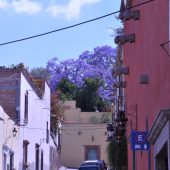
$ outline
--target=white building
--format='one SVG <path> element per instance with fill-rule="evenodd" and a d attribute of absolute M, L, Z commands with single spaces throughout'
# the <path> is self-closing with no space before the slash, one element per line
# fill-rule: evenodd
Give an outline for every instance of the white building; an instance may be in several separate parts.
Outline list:
<path fill-rule="evenodd" d="M 1 131 L 0 140 L 0 169 L 3 170 L 10 169 L 14 167 L 14 163 L 16 152 L 16 145 L 18 137 L 18 135 L 13 134 L 14 127 L 15 129 L 16 127 L 14 125 L 14 121 L 10 120 L 9 116 L 5 113 L 2 107 L 0 105 L 0 133 Z"/>
<path fill-rule="evenodd" d="M 20 157 L 24 156 L 23 161 L 25 162 L 20 162 L 19 167 L 19 169 L 29 167 L 29 169 L 35 169 L 39 170 L 41 166 L 45 170 L 49 169 L 49 161 L 50 163 L 49 156 L 50 155 L 49 151 L 50 119 L 50 90 L 47 84 L 48 83 L 42 82 L 44 87 L 42 94 L 38 94 L 36 90 L 38 90 L 32 87 L 25 76 L 21 73 L 20 95 L 20 138 L 20 142 L 18 146 L 23 146 L 23 148 L 18 150 L 20 150 Z"/>
<path fill-rule="evenodd" d="M 49 170 L 51 165 L 50 160 L 50 143 L 54 143 L 50 137 L 50 89 L 47 83 L 41 79 L 35 79 L 23 68 L 15 68 L 11 69 L 5 68 L 0 68 L 0 104 L 8 115 L 14 121 L 16 125 L 12 125 L 5 127 L 9 131 L 15 126 L 17 131 L 17 134 L 15 138 L 11 137 L 9 141 L 13 144 L 9 146 L 9 150 L 12 145 L 11 153 L 14 152 L 13 165 L 12 163 L 11 168 L 18 170 Z M 8 170 L 7 163 L 5 160 L 5 155 L 2 155 L 2 165 L 1 166 L 3 170 Z M 5 136 L 3 139 L 1 136 L 0 146 L 2 144 L 4 147 L 4 139 L 7 140 L 8 136 Z M 8 121 L 0 121 L 0 126 L 4 127 L 3 122 L 8 123 Z"/>

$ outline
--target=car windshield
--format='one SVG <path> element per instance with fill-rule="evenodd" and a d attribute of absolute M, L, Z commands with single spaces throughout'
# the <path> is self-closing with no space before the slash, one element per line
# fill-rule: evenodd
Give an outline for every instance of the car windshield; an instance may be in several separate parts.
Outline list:
<path fill-rule="evenodd" d="M 80 167 L 79 170 L 99 170 L 99 168 L 97 167 Z"/>

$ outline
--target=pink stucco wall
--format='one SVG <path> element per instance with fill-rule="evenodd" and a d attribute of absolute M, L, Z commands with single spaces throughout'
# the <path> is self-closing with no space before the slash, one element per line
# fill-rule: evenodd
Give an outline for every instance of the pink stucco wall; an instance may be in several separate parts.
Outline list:
<path fill-rule="evenodd" d="M 169 0 L 157 0 L 136 8 L 140 10 L 140 18 L 138 21 L 130 20 L 125 22 L 125 34 L 135 34 L 136 38 L 136 42 L 131 44 L 127 43 L 123 46 L 124 66 L 129 66 L 129 75 L 124 76 L 127 82 L 127 86 L 125 90 L 126 99 L 127 103 L 127 111 L 135 104 L 137 104 L 137 130 L 146 130 L 146 119 L 148 114 L 149 122 L 149 129 L 151 128 L 154 119 L 161 109 L 166 109 L 170 108 L 170 97 L 169 93 L 170 89 L 170 58 L 159 45 L 169 40 L 169 16 L 168 12 Z M 137 169 L 142 170 L 147 169 L 148 165 L 147 159 L 147 152 L 137 152 Z M 140 84 L 140 75 L 148 75 L 149 79 L 149 84 Z M 128 169 L 132 170 L 132 152 L 129 147 L 128 156 Z M 144 2 L 144 0 L 133 0 L 132 6 L 139 3 Z M 153 155 L 151 164 L 153 170 Z M 153 148 L 152 150 L 152 156 L 153 154 Z"/>

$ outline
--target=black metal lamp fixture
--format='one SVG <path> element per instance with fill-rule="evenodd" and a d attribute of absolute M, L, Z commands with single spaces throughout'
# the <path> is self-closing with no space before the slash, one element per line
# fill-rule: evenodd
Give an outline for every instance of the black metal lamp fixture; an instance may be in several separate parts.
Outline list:
<path fill-rule="evenodd" d="M 17 131 L 15 127 L 14 127 L 12 131 L 13 135 L 13 137 L 15 137 L 17 133 Z"/>
<path fill-rule="evenodd" d="M 128 120 L 125 115 L 125 111 L 121 110 L 119 112 L 118 110 L 117 116 L 114 120 L 116 124 L 115 129 L 115 138 L 117 142 L 117 143 L 121 143 L 122 137 L 124 136 L 125 132 L 125 128 L 127 120 Z"/>
<path fill-rule="evenodd" d="M 117 143 L 121 143 L 122 139 L 123 136 L 125 132 L 125 128 L 117 126 L 115 128 L 115 139 Z"/>
<path fill-rule="evenodd" d="M 125 111 L 121 110 L 119 112 L 118 110 L 117 117 L 113 120 L 118 124 L 126 124 L 127 119 L 125 115 Z"/>
<path fill-rule="evenodd" d="M 108 123 L 106 129 L 107 127 L 107 136 L 106 141 L 111 141 L 113 139 L 114 135 L 114 128 L 112 123 Z"/>
<path fill-rule="evenodd" d="M 0 116 L 0 121 L 4 121 L 5 120 L 1 117 Z"/>

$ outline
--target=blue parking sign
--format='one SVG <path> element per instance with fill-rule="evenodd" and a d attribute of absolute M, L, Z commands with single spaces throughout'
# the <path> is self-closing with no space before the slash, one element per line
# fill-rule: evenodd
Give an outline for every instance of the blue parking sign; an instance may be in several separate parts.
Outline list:
<path fill-rule="evenodd" d="M 134 150 L 148 150 L 150 149 L 150 145 L 147 139 L 148 133 L 147 131 L 131 131 L 131 149 Z"/>

